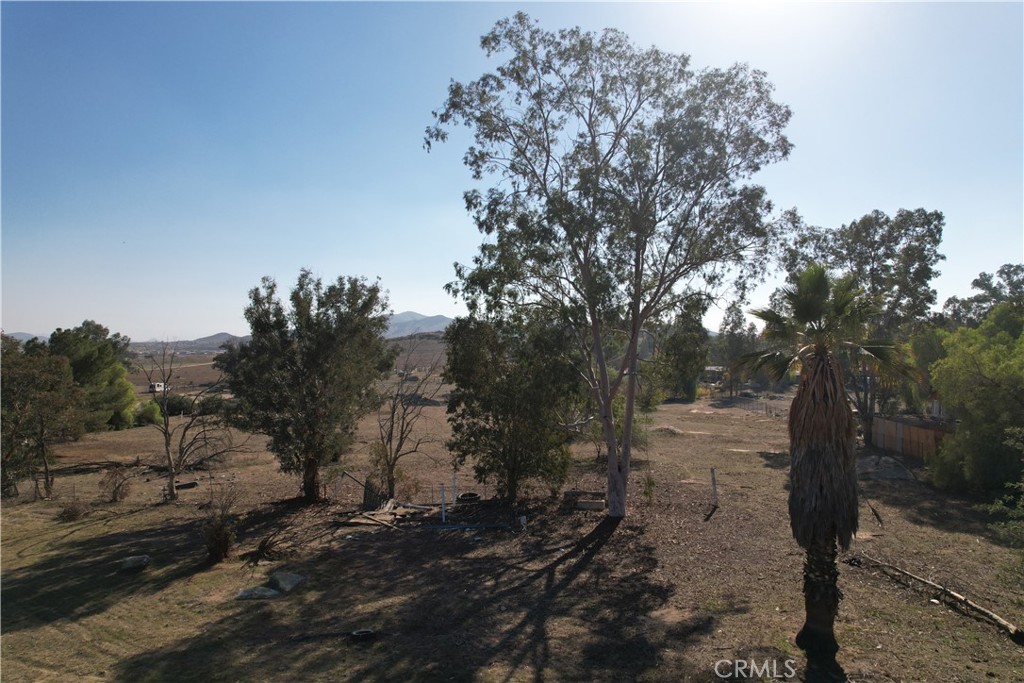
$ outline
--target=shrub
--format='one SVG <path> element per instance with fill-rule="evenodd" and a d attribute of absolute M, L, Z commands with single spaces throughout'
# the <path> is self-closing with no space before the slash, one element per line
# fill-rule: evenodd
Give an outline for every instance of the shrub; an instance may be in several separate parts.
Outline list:
<path fill-rule="evenodd" d="M 76 497 L 63 505 L 57 516 L 58 521 L 65 522 L 72 522 L 82 519 L 92 512 L 92 506 Z"/>
<path fill-rule="evenodd" d="M 989 512 L 995 516 L 1001 519 L 990 526 L 1010 545 L 1019 550 L 1019 561 L 1017 569 L 1024 576 L 1024 475 L 1021 480 L 1007 485 L 1010 492 L 989 507 Z M 1020 456 L 1024 457 L 1024 427 L 1007 428 L 1005 445 L 1017 452 Z"/>
<path fill-rule="evenodd" d="M 231 486 L 225 488 L 222 484 L 211 488 L 211 500 L 206 504 L 207 514 L 201 529 L 208 560 L 215 565 L 228 557 L 236 539 L 234 517 L 231 511 L 237 498 L 237 491 Z"/>
<path fill-rule="evenodd" d="M 487 322 L 461 317 L 444 333 L 449 349 L 444 379 L 455 386 L 448 405 L 448 421 L 452 428 L 452 437 L 447 444 L 458 467 L 471 457 L 477 482 L 495 484 L 497 497 L 514 506 L 521 488 L 528 480 L 538 478 L 554 490 L 561 487 L 568 474 L 568 430 L 559 424 L 559 416 L 579 398 L 581 389 L 578 374 L 567 358 L 569 340 L 562 329 L 536 322 L 529 326 Z"/>
<path fill-rule="evenodd" d="M 539 478 L 548 488 L 552 498 L 557 497 L 563 488 L 569 477 L 572 465 L 572 453 L 566 444 L 561 447 L 552 451 L 541 467 Z"/>
<path fill-rule="evenodd" d="M 168 415 L 173 416 L 177 416 L 191 413 L 193 409 L 193 398 L 182 394 L 169 394 L 165 400 L 165 404 Z"/>
<path fill-rule="evenodd" d="M 244 556 L 246 566 L 253 568 L 253 571 L 262 561 L 273 561 L 279 559 L 285 555 L 285 551 L 280 548 L 280 541 L 278 537 L 280 530 L 277 530 L 260 540 L 257 548 Z"/>
<path fill-rule="evenodd" d="M 1000 495 L 1008 484 L 1018 482 L 1024 472 L 1020 454 L 1007 439 L 1009 431 L 1024 423 L 1024 405 L 1019 398 L 1024 387 L 1024 306 L 1007 302 L 993 307 L 977 329 L 961 328 L 942 339 L 946 355 L 931 365 L 932 381 L 945 406 L 957 416 L 959 422 L 955 436 L 943 440 L 935 468 L 935 482 L 939 487 Z"/>
<path fill-rule="evenodd" d="M 135 422 L 135 416 L 131 407 L 127 407 L 113 413 L 107 424 L 110 429 L 117 430 L 121 430 L 131 428 Z"/>
<path fill-rule="evenodd" d="M 135 412 L 135 422 L 136 426 L 143 426 L 157 424 L 161 422 L 162 416 L 160 406 L 156 401 L 151 400 L 143 403 L 138 406 Z"/>
<path fill-rule="evenodd" d="M 131 489 L 130 479 L 127 468 L 121 465 L 116 465 L 106 471 L 99 483 L 99 488 L 104 497 L 112 503 L 117 503 L 123 501 L 129 496 Z"/>
<path fill-rule="evenodd" d="M 656 484 L 656 480 L 651 472 L 647 471 L 642 482 L 643 486 L 642 493 L 646 503 L 649 506 L 653 505 Z"/>
<path fill-rule="evenodd" d="M 1004 430 L 999 429 L 999 425 L 969 423 L 965 419 L 958 427 L 957 432 L 944 439 L 932 464 L 932 479 L 936 486 L 945 490 L 995 494 L 1004 490 L 1005 486 L 1016 481 L 1021 475 L 1020 457 L 1002 443 Z"/>

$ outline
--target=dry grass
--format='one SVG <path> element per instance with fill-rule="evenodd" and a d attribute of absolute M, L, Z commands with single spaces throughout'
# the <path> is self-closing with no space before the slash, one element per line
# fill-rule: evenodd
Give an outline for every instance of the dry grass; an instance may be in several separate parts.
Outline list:
<path fill-rule="evenodd" d="M 784 419 L 705 403 L 662 406 L 651 423 L 650 447 L 635 454 L 628 517 L 619 526 L 602 523 L 602 513 L 575 511 L 557 500 L 536 498 L 520 511 L 528 517 L 527 531 L 430 528 L 435 519 L 409 517 L 398 531 L 378 525 L 345 526 L 340 523 L 362 498 L 358 486 L 344 476 L 331 485 L 332 504 L 303 508 L 286 501 L 298 493 L 298 480 L 278 473 L 273 458 L 263 451 L 237 456 L 221 468 L 198 474 L 178 505 L 158 505 L 163 480 L 138 469 L 129 501 L 97 504 L 91 517 L 67 524 L 54 520 L 61 500 L 5 503 L 2 522 L 3 681 L 562 681 L 715 681 L 714 664 L 722 659 L 792 659 L 801 673 L 805 664 L 792 639 L 802 623 L 801 568 L 803 553 L 791 538 L 786 513 L 787 445 Z M 930 596 L 896 584 L 876 571 L 841 565 L 840 585 L 845 594 L 836 628 L 840 662 L 852 681 L 1024 681 L 1021 650 L 993 627 L 930 602 Z M 1005 573 L 1014 553 L 994 543 L 970 503 L 946 498 L 915 482 L 863 482 L 861 533 L 847 557 L 863 551 L 944 583 L 1019 624 L 1024 621 L 1024 601 Z M 109 462 L 132 463 L 160 445 L 156 429 L 90 436 L 59 451 L 56 492 L 98 492 L 97 483 Z M 238 491 L 238 557 L 211 568 L 206 562 L 200 529 L 211 486 L 231 482 Z M 438 499 L 439 484 L 452 485 L 448 459 L 440 443 L 403 463 L 424 504 Z M 278 567 L 310 577 L 287 597 L 262 602 L 232 600 L 240 589 L 261 584 Z M 591 445 L 581 446 L 569 486 L 601 491 L 604 482 Z M 345 467 L 359 478 L 365 475 L 373 423 L 367 420 Z M 455 522 L 509 522 L 509 515 L 482 504 L 455 510 Z M 273 532 L 278 560 L 253 566 L 243 559 Z M 143 573 L 128 576 L 116 572 L 120 558 L 148 553 L 154 561 Z M 716 467 L 720 507 L 708 522 L 710 467 Z M 431 407 L 423 427 L 444 435 L 444 408 Z M 378 638 L 362 644 L 346 636 L 359 628 L 375 628 Z M 460 471 L 457 488 L 491 494 Z M 868 502 L 881 514 L 885 528 L 875 523 Z M 655 482 L 643 495 L 646 475 Z"/>
<path fill-rule="evenodd" d="M 175 360 L 171 383 L 176 391 L 190 392 L 212 384 L 220 378 L 220 372 L 213 368 L 213 360 L 217 353 L 179 355 Z M 129 373 L 128 378 L 142 399 L 148 395 L 148 380 L 143 368 L 150 362 L 144 358 L 138 358 L 136 362 L 138 366 Z"/>

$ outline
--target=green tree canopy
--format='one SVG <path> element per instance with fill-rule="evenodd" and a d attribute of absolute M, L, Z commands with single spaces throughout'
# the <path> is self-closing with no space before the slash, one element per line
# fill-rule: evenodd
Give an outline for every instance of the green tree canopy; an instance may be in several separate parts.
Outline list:
<path fill-rule="evenodd" d="M 979 290 L 977 294 L 967 298 L 951 297 L 944 304 L 942 317 L 949 327 L 965 325 L 978 327 L 994 306 L 1005 301 L 1013 301 L 1024 306 L 1024 264 L 1012 264 L 1008 263 L 1000 267 L 995 274 L 983 272 L 972 282 L 972 289 Z"/>
<path fill-rule="evenodd" d="M 919 208 L 913 210 L 901 209 L 892 217 L 878 209 L 834 230 L 805 225 L 794 217 L 795 228 L 791 242 L 784 251 L 783 264 L 788 273 L 798 273 L 810 263 L 821 263 L 834 272 L 846 274 L 874 304 L 875 310 L 868 324 L 868 336 L 893 340 L 907 340 L 916 322 L 925 321 L 937 295 L 930 282 L 940 274 L 936 265 L 945 258 L 939 251 L 944 227 L 943 213 Z M 888 383 L 878 376 L 871 364 L 858 363 L 846 367 L 847 387 L 852 390 L 864 428 L 865 441 L 870 444 L 872 420 L 880 405 L 891 404 L 898 394 L 900 383 Z"/>
<path fill-rule="evenodd" d="M 17 495 L 17 481 L 32 474 L 38 468 L 43 468 L 45 485 L 48 494 L 53 482 L 49 469 L 49 447 L 54 443 L 77 438 L 84 429 L 83 390 L 75 385 L 67 357 L 50 354 L 44 344 L 33 344 L 24 349 L 15 338 L 3 335 L 0 368 L 2 388 L 0 399 L 2 406 L 0 453 L 2 460 L 2 496 Z"/>
<path fill-rule="evenodd" d="M 850 275 L 866 296 L 875 299 L 878 311 L 874 321 L 875 333 L 882 331 L 891 334 L 907 321 L 923 319 L 936 301 L 936 293 L 930 282 L 940 274 L 936 267 L 946 257 L 939 252 L 944 226 L 943 213 L 919 208 L 914 210 L 900 209 L 892 218 L 882 211 L 876 210 L 835 229 L 807 226 L 797 219 L 793 236 L 784 253 L 783 266 L 788 273 L 798 273 L 812 263 L 821 263 L 832 271 Z"/>
<path fill-rule="evenodd" d="M 704 306 L 696 306 L 684 311 L 677 316 L 666 332 L 662 347 L 662 352 L 666 369 L 663 374 L 669 393 L 673 397 L 689 401 L 696 400 L 698 380 L 707 363 L 709 352 L 708 333 L 703 324 Z"/>
<path fill-rule="evenodd" d="M 1019 480 L 1022 466 L 1018 452 L 1007 443 L 1008 430 L 1024 424 L 1024 304 L 1008 301 L 993 306 L 978 328 L 962 327 L 944 338 L 945 357 L 935 362 L 931 367 L 932 381 L 941 401 L 958 419 L 957 433 L 943 441 L 933 473 L 936 483 L 945 488 L 997 492 L 1006 484 Z"/>
<path fill-rule="evenodd" d="M 448 411 L 453 436 L 447 445 L 459 464 L 472 460 L 476 477 L 481 482 L 493 481 L 500 497 L 514 504 L 525 481 L 538 478 L 554 487 L 559 487 L 567 475 L 570 458 L 567 445 L 569 433 L 561 418 L 568 413 L 568 406 L 578 401 L 581 390 L 580 377 L 569 359 L 571 341 L 559 327 L 535 322 L 529 325 L 482 321 L 474 318 L 458 318 L 447 328 L 448 360 L 444 375 L 445 381 L 456 385 L 449 398 Z"/>
<path fill-rule="evenodd" d="M 389 316 L 387 303 L 377 283 L 369 284 L 363 279 L 341 277 L 326 287 L 307 270 L 302 270 L 286 304 L 278 297 L 276 281 L 266 276 L 259 287 L 252 289 L 245 315 L 251 330 L 251 341 L 227 347 L 215 360 L 215 366 L 224 372 L 229 387 L 237 402 L 233 418 L 241 427 L 270 436 L 269 448 L 278 457 L 283 471 L 303 473 L 303 497 L 309 502 L 320 500 L 320 467 L 337 461 L 351 443 L 358 418 L 377 406 L 375 383 L 393 366 L 393 352 L 384 339 Z"/>
<path fill-rule="evenodd" d="M 51 354 L 66 357 L 69 361 L 74 383 L 84 390 L 86 411 L 85 426 L 88 432 L 111 428 L 122 429 L 133 425 L 133 409 L 136 399 L 135 390 L 127 378 L 130 362 L 128 352 L 130 339 L 117 333 L 111 334 L 107 328 L 91 320 L 86 320 L 80 326 L 66 330 L 58 328 L 49 338 L 48 346 Z"/>
<path fill-rule="evenodd" d="M 480 42 L 487 55 L 506 57 L 496 70 L 468 83 L 451 82 L 446 100 L 427 132 L 427 143 L 446 141 L 449 128 L 464 125 L 473 130 L 474 142 L 463 157 L 474 178 L 493 183 L 489 189 L 467 191 L 464 200 L 480 231 L 489 237 L 470 266 L 458 265 L 450 291 L 465 296 L 471 309 L 540 308 L 574 332 L 582 363 L 579 369 L 589 382 L 608 448 L 608 515 L 624 517 L 637 383 L 637 352 L 647 322 L 676 314 L 686 303 L 716 294 L 730 272 L 742 283 L 759 274 L 755 265 L 777 238 L 777 225 L 767 219 L 771 206 L 762 187 L 742 184 L 762 167 L 785 158 L 792 147 L 782 132 L 790 117 L 790 110 L 772 99 L 772 86 L 764 73 L 739 64 L 725 69 L 690 70 L 688 56 L 635 47 L 621 31 L 585 32 L 577 28 L 549 32 L 521 13 L 498 22 Z M 621 433 L 617 428 L 613 405 L 619 395 L 626 397 Z M 608 358 L 609 338 L 622 338 L 624 353 Z"/>
<path fill-rule="evenodd" d="M 733 302 L 726 309 L 716 337 L 711 347 L 711 357 L 715 364 L 724 367 L 731 397 L 736 390 L 738 384 L 745 382 L 752 370 L 741 361 L 747 355 L 758 349 L 759 343 L 759 335 L 754 324 L 747 321 L 738 302 Z"/>

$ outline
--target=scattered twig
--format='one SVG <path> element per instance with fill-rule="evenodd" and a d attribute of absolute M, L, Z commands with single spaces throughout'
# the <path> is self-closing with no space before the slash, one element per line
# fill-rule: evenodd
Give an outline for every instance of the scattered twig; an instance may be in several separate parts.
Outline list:
<path fill-rule="evenodd" d="M 711 468 L 712 503 L 710 511 L 705 515 L 704 520 L 706 522 L 710 520 L 719 507 L 719 502 L 717 490 L 717 484 L 715 468 Z"/>
<path fill-rule="evenodd" d="M 392 523 L 374 517 L 367 513 L 363 512 L 359 514 L 360 516 L 387 527 L 402 531 L 402 529 L 396 525 Z"/>
<path fill-rule="evenodd" d="M 871 503 L 871 501 L 865 501 L 878 523 L 880 527 L 884 528 L 884 522 L 878 511 L 876 509 Z"/>
<path fill-rule="evenodd" d="M 894 565 L 875 559 L 861 552 L 861 557 L 879 567 L 893 571 L 901 575 L 912 579 L 937 590 L 940 594 L 952 599 L 958 605 L 980 614 L 990 620 L 1007 633 L 1015 643 L 1024 644 L 1024 631 L 997 614 L 975 603 L 966 597 L 930 580 L 920 577 Z"/>

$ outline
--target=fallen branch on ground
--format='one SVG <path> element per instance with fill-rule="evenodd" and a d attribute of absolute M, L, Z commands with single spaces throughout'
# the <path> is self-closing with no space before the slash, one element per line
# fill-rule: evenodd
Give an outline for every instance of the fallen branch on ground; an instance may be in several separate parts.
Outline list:
<path fill-rule="evenodd" d="M 896 566 L 873 558 L 861 552 L 860 557 L 874 565 L 894 572 L 917 581 L 938 591 L 942 595 L 953 600 L 957 605 L 979 614 L 993 622 L 1000 628 L 1006 632 L 1015 643 L 1024 644 L 1024 631 L 997 614 L 975 603 L 966 597 L 930 580 L 918 576 Z"/>
<path fill-rule="evenodd" d="M 715 514 L 719 506 L 716 475 L 715 468 L 711 468 L 712 505 L 710 510 L 704 518 L 705 522 L 709 521 L 711 517 Z"/>
<path fill-rule="evenodd" d="M 370 514 L 364 512 L 359 515 L 371 521 L 381 525 L 401 531 L 402 529 L 396 525 L 387 521 L 379 519 L 375 517 Z"/>

